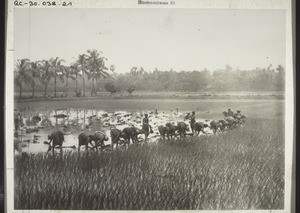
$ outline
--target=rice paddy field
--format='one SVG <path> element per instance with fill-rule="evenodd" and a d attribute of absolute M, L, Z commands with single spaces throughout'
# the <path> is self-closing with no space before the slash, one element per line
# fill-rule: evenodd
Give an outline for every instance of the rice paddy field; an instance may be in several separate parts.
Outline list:
<path fill-rule="evenodd" d="M 233 210 L 256 209 L 284 209 L 284 100 L 280 99 L 257 100 L 253 99 L 221 99 L 216 100 L 186 99 L 137 99 L 106 99 L 84 100 L 79 100 L 59 101 L 15 102 L 15 107 L 25 115 L 38 113 L 56 109 L 80 109 L 103 110 L 108 112 L 122 110 L 134 113 L 140 111 L 149 113 L 157 109 L 159 113 L 172 114 L 177 108 L 181 113 L 196 110 L 196 120 L 207 119 L 222 119 L 222 112 L 229 107 L 234 110 L 240 109 L 247 118 L 245 125 L 221 134 L 189 137 L 184 140 L 169 140 L 163 141 L 157 137 L 156 143 L 144 142 L 132 145 L 127 149 L 121 149 L 110 151 L 89 151 L 75 152 L 71 150 L 66 150 L 61 154 L 48 154 L 44 152 L 30 153 L 15 153 L 15 186 L 14 197 L 15 209 L 50 209 L 73 210 Z M 74 135 L 79 134 L 80 130 L 74 130 Z"/>

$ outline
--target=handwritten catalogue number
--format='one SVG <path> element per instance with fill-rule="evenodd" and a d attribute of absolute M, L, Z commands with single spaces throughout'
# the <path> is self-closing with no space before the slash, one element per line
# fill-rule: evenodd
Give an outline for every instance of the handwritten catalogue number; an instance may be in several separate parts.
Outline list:
<path fill-rule="evenodd" d="M 16 0 L 15 2 L 14 0 L 14 5 L 17 6 L 28 6 L 26 5 L 33 6 L 67 6 L 65 7 L 69 6 L 73 6 L 72 3 L 73 2 L 67 2 L 65 1 L 57 3 L 56 1 L 42 1 L 44 2 L 30 1 L 26 2 L 24 1 L 20 1 Z"/>

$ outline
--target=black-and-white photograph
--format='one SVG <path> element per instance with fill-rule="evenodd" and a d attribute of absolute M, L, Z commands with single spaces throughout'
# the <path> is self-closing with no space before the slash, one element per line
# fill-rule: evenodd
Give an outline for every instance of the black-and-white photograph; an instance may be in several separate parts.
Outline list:
<path fill-rule="evenodd" d="M 13 18 L 13 88 L 14 92 L 13 121 L 14 128 L 13 175 L 14 210 L 283 210 L 285 206 L 285 163 L 286 37 L 286 9 L 163 9 L 71 8 L 33 8 L 15 8 Z"/>

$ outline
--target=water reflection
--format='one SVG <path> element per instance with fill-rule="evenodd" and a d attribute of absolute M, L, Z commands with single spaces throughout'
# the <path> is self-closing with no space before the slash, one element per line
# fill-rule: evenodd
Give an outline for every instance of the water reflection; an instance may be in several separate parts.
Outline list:
<path fill-rule="evenodd" d="M 128 126 L 135 126 L 141 129 L 142 125 L 142 120 L 145 113 L 149 114 L 149 122 L 153 129 L 154 133 L 149 135 L 148 140 L 150 142 L 155 142 L 159 137 L 159 133 L 157 128 L 159 125 L 163 125 L 168 122 L 175 123 L 178 121 L 183 121 L 183 119 L 185 112 L 172 111 L 166 112 L 159 112 L 159 113 L 140 110 L 134 112 L 124 111 L 111 111 L 79 109 L 56 109 L 51 111 L 47 110 L 37 113 L 38 112 L 21 113 L 21 128 L 17 131 L 18 135 L 15 142 L 19 144 L 18 147 L 22 152 L 36 153 L 41 152 L 47 152 L 49 145 L 44 143 L 48 140 L 48 134 L 55 130 L 59 130 L 63 131 L 65 138 L 64 147 L 78 147 L 78 135 L 83 132 L 87 134 L 92 134 L 96 131 L 100 130 L 106 133 L 106 135 L 110 136 L 110 128 L 113 126 L 121 130 Z M 201 121 L 207 123 L 210 121 L 198 118 L 197 121 Z M 109 141 L 105 141 L 105 145 L 112 144 L 109 136 Z M 63 150 L 74 150 L 71 148 L 66 148 Z"/>

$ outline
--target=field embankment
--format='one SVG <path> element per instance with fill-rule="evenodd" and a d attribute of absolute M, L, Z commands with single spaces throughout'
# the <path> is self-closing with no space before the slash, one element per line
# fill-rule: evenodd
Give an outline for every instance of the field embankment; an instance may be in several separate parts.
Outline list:
<path fill-rule="evenodd" d="M 23 98 L 19 99 L 18 93 L 15 93 L 15 100 L 19 102 L 34 101 L 42 101 L 53 100 L 57 101 L 78 100 L 84 100 L 107 99 L 167 99 L 254 99 L 252 100 L 261 99 L 284 99 L 284 91 L 259 91 L 261 92 L 253 91 L 246 92 L 240 91 L 216 92 L 161 92 L 141 91 L 137 91 L 130 95 L 126 92 L 120 92 L 112 95 L 108 92 L 98 92 L 96 96 L 91 97 L 90 92 L 86 92 L 85 97 L 76 97 L 74 93 L 69 93 L 67 97 L 65 93 L 61 92 L 58 93 L 56 98 L 54 98 L 54 92 L 50 93 L 46 99 L 43 93 L 39 92 L 36 93 L 35 98 L 32 98 L 31 92 L 23 92 Z"/>

